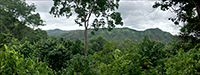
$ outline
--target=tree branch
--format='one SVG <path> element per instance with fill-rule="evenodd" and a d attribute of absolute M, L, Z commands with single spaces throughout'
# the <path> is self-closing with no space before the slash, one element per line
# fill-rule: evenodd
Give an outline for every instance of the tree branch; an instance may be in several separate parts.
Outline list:
<path fill-rule="evenodd" d="M 96 0 L 94 4 L 93 4 L 92 8 L 89 12 L 88 15 L 89 13 L 89 15 L 86 21 L 88 22 L 87 25 L 88 28 L 89 24 L 89 20 L 91 16 L 91 15 L 96 3 Z"/>
<path fill-rule="evenodd" d="M 76 0 L 74 2 L 77 8 L 80 10 L 80 8 L 79 8 L 77 3 Z"/>
<path fill-rule="evenodd" d="M 199 2 L 195 0 L 194 2 L 194 0 L 191 2 L 193 2 L 196 8 L 196 9 L 198 16 L 198 20 L 200 23 L 200 7 L 198 3 Z"/>

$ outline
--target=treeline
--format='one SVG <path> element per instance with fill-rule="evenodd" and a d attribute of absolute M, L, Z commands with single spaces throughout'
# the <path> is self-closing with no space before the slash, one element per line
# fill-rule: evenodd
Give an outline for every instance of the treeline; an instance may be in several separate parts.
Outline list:
<path fill-rule="evenodd" d="M 102 29 L 101 27 L 99 30 L 95 32 L 95 35 L 91 35 L 92 29 L 88 30 L 89 34 L 88 32 L 88 37 L 86 38 L 90 39 L 94 37 L 101 36 L 103 36 L 105 39 L 110 41 L 111 36 L 113 39 L 114 40 L 124 41 L 126 38 L 133 39 L 130 41 L 137 42 L 141 41 L 142 38 L 146 35 L 148 35 L 151 40 L 158 41 L 163 41 L 164 43 L 168 43 L 172 41 L 173 41 L 173 34 L 172 36 L 169 32 L 165 32 L 159 29 L 160 28 L 155 28 L 147 29 L 144 31 L 138 31 L 133 29 L 127 28 L 115 28 L 111 31 L 107 31 Z M 84 40 L 84 33 L 83 35 L 84 30 L 80 30 L 66 31 L 58 29 L 53 29 L 55 30 L 47 30 L 47 34 L 50 36 L 55 36 L 59 37 L 68 38 L 72 40 L 81 39 L 79 40 Z"/>
<path fill-rule="evenodd" d="M 143 39 L 138 43 L 131 42 L 131 39 L 127 39 L 123 41 L 108 41 L 103 37 L 99 36 L 89 40 L 88 46 L 88 57 L 84 56 L 84 46 L 83 41 L 77 40 L 73 41 L 69 39 L 58 38 L 54 37 L 49 37 L 46 39 L 42 39 L 35 41 L 31 44 L 29 40 L 24 43 L 15 38 L 10 39 L 6 39 L 11 41 L 6 43 L 1 43 L 1 50 L 1 65 L 0 74 L 51 74 L 72 75 L 76 74 L 85 75 L 100 75 L 111 74 L 115 75 L 128 74 L 170 74 L 199 74 L 200 70 L 199 69 L 200 65 L 199 60 L 200 58 L 199 53 L 200 45 L 198 44 L 194 46 L 189 43 L 183 43 L 175 41 L 168 44 L 162 42 L 156 41 L 151 41 L 148 36 L 143 37 Z"/>

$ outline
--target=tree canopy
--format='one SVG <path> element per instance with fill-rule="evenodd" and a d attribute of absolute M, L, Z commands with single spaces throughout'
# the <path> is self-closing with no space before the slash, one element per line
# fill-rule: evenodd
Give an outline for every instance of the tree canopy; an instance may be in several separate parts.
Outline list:
<path fill-rule="evenodd" d="M 40 25 L 39 13 L 35 15 L 31 13 L 26 15 L 18 12 L 18 7 L 14 7 L 17 6 L 26 7 L 23 0 L 19 0 L 1 0 L 0 7 L 0 60 L 0 74 L 3 75 L 35 75 L 33 74 L 42 75 L 169 75 L 200 75 L 200 43 L 193 40 L 192 42 L 179 42 L 179 38 L 176 38 L 171 42 L 167 44 L 159 41 L 151 40 L 151 38 L 156 38 L 157 34 L 162 34 L 161 30 L 157 28 L 144 31 L 145 33 L 141 34 L 139 38 L 143 38 L 137 42 L 131 41 L 136 39 L 136 37 L 129 37 L 124 40 L 119 40 L 121 38 L 125 38 L 124 35 L 133 35 L 138 34 L 138 31 L 125 28 L 125 29 L 116 29 L 112 32 L 104 32 L 100 29 L 99 31 L 105 35 L 112 35 L 112 33 L 118 33 L 120 38 L 117 37 L 118 41 L 111 38 L 111 40 L 106 39 L 106 37 L 102 36 L 98 36 L 90 39 L 88 43 L 88 51 L 87 58 L 84 54 L 84 42 L 80 40 L 72 40 L 69 38 L 49 37 L 46 32 L 40 29 L 33 29 L 28 26 L 29 24 L 34 25 Z M 194 15 L 190 23 L 188 18 L 187 24 L 180 30 L 187 36 L 193 34 L 197 34 L 193 30 L 198 30 L 198 15 Z M 87 8 L 90 2 L 96 1 L 97 3 L 93 6 L 101 7 L 108 6 L 107 2 L 114 1 L 114 3 L 118 1 L 111 0 L 64 0 L 67 2 L 74 2 L 78 2 L 81 9 L 85 4 Z M 82 25 L 89 25 L 89 27 L 94 24 L 88 24 L 89 23 L 86 18 L 83 23 L 80 21 Z M 105 13 L 108 14 L 117 13 L 113 10 Z M 78 17 L 81 19 L 85 16 L 88 18 L 85 14 L 80 13 L 82 17 Z M 166 34 L 157 36 L 170 37 Z M 194 38 L 196 39 L 195 35 L 191 35 L 194 37 L 188 39 L 190 40 Z M 28 13 L 25 8 L 22 12 Z M 170 0 L 172 1 L 176 1 L 185 2 L 179 0 Z M 16 13 L 20 13 L 18 17 L 16 17 Z M 109 19 L 113 17 L 108 15 Z M 60 1 L 62 4 L 61 0 L 53 0 L 56 1 Z M 58 5 L 58 9 L 63 7 L 59 6 Z M 32 18 L 38 19 L 33 21 Z M 85 8 L 81 11 L 85 12 Z M 95 35 L 99 35 L 98 31 Z M 117 22 L 114 19 L 113 23 Z M 12 11 L 10 14 L 8 10 Z M 149 36 L 148 34 L 155 34 Z M 87 45 L 87 38 L 85 42 Z M 76 35 L 72 34 L 71 37 Z M 109 20 L 105 20 L 105 23 Z M 143 34 L 146 36 L 141 36 Z M 164 2 L 167 0 L 163 0 Z M 101 1 L 104 3 L 100 3 Z M 105 3 L 103 1 L 107 1 Z M 193 3 L 195 4 L 199 2 Z"/>
<path fill-rule="evenodd" d="M 77 18 L 75 20 L 76 24 L 78 24 L 80 26 L 84 26 L 85 28 L 84 36 L 85 40 L 85 54 L 87 57 L 87 30 L 91 28 L 93 28 L 96 32 L 101 26 L 104 29 L 112 30 L 115 26 L 116 25 L 123 25 L 122 18 L 120 13 L 115 11 L 115 9 L 118 9 L 120 0 L 63 0 L 65 1 L 59 0 L 54 0 L 54 4 L 51 9 L 50 14 L 52 14 L 56 17 L 65 16 L 68 18 L 71 16 L 76 13 L 77 14 Z M 95 16 L 95 18 L 92 23 L 93 24 L 89 24 L 89 22 L 91 18 L 91 16 Z M 92 31 L 92 34 L 94 34 L 94 31 Z M 107 28 L 106 26 L 105 24 L 107 24 Z"/>
<path fill-rule="evenodd" d="M 34 4 L 30 4 L 30 5 L 25 2 L 25 0 L 1 0 L 0 3 L 0 32 L 1 32 L 0 36 L 4 36 L 4 34 L 8 34 L 12 36 L 10 37 L 14 37 L 17 38 L 22 41 L 23 40 L 30 40 L 28 41 L 32 42 L 38 39 L 39 38 L 43 37 L 47 37 L 47 33 L 43 31 L 40 29 L 35 29 L 35 27 L 42 26 L 44 26 L 45 25 L 43 20 L 41 18 L 39 13 L 35 13 L 36 6 Z M 40 37 L 35 36 L 36 34 L 37 36 L 39 32 L 40 33 Z M 4 37 L 2 41 L 2 39 L 0 40 L 2 43 L 5 38 Z M 32 27 L 33 27 L 33 29 L 29 28 Z"/>
<path fill-rule="evenodd" d="M 0 2 L 1 12 L 8 13 L 4 16 L 8 17 L 9 16 L 11 18 L 15 18 L 10 22 L 15 22 L 15 19 L 17 19 L 24 24 L 30 25 L 32 24 L 34 26 L 42 25 L 43 27 L 44 23 L 43 25 L 43 20 L 41 20 L 40 15 L 38 13 L 34 14 L 32 13 L 35 12 L 36 6 L 33 4 L 29 5 L 24 1 L 26 0 L 1 0 Z"/>
<path fill-rule="evenodd" d="M 189 39 L 193 41 L 197 41 L 198 40 L 200 36 L 200 32 L 199 28 L 200 24 L 200 2 L 197 0 L 163 0 L 159 2 L 155 2 L 155 5 L 154 3 L 153 8 L 157 8 L 159 7 L 164 11 L 169 10 L 177 14 L 176 17 L 172 17 L 168 19 L 172 21 L 173 22 L 177 25 L 181 22 L 184 24 L 181 29 L 180 36 L 178 37 L 181 37 L 184 41 L 184 39 L 187 40 Z"/>

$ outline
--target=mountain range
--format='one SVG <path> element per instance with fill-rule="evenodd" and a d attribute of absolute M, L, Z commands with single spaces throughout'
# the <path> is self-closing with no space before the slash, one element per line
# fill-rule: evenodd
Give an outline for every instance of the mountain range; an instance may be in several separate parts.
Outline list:
<path fill-rule="evenodd" d="M 151 40 L 158 41 L 163 41 L 164 43 L 168 43 L 172 41 L 173 39 L 173 35 L 168 32 L 162 31 L 161 29 L 157 28 L 145 29 L 147 30 L 142 31 L 138 31 L 133 29 L 127 28 L 116 28 L 111 31 L 104 30 L 100 29 L 94 33 L 96 34 L 94 35 L 93 36 L 90 32 L 93 30 L 88 30 L 88 39 L 99 36 L 102 36 L 108 40 L 110 40 L 112 38 L 114 40 L 124 41 L 127 38 L 131 39 L 131 41 L 136 42 L 140 41 L 145 35 L 148 35 Z M 68 31 L 57 29 L 53 29 L 55 30 L 47 30 L 48 35 L 51 36 L 57 36 L 59 37 L 68 38 L 72 40 L 81 39 L 79 40 L 84 40 L 84 30 L 78 30 Z"/>

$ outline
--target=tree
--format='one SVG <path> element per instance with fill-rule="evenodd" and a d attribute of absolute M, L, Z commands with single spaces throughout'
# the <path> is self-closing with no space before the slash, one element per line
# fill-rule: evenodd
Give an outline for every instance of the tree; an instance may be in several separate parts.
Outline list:
<path fill-rule="evenodd" d="M 183 22 L 187 22 L 196 17 L 197 16 L 200 23 L 199 14 L 200 16 L 200 2 L 197 0 L 163 0 L 159 2 L 156 2 L 153 6 L 153 8 L 156 8 L 161 7 L 161 10 L 165 11 L 166 10 L 170 10 L 174 11 L 177 15 L 177 17 L 175 18 L 170 18 L 170 20 L 171 20 L 176 24 L 177 24 L 181 21 Z M 195 13 L 196 12 L 198 13 Z"/>
<path fill-rule="evenodd" d="M 30 75 L 36 74 L 41 75 L 49 74 L 47 75 L 54 75 L 55 73 L 55 71 L 54 71 L 45 64 L 47 63 L 41 62 L 37 59 L 25 58 L 24 55 L 15 50 L 10 48 L 5 45 L 4 44 L 4 48 L 0 48 L 0 64 L 1 62 L 0 67 L 1 67 L 0 72 L 1 75 L 8 75 L 12 74 L 17 75 L 23 75 L 23 74 L 27 75 L 31 74 Z"/>
<path fill-rule="evenodd" d="M 197 39 L 199 39 L 200 35 L 199 24 L 200 26 L 200 2 L 197 0 L 163 0 L 159 2 L 156 2 L 153 6 L 153 8 L 156 8 L 161 7 L 161 10 L 165 11 L 166 10 L 171 10 L 178 15 L 174 18 L 170 18 L 168 19 L 174 22 L 174 24 L 178 25 L 180 21 L 185 23 L 181 30 L 181 35 L 180 37 L 186 38 L 186 36 L 184 35 L 195 37 Z"/>
<path fill-rule="evenodd" d="M 98 52 L 102 50 L 103 50 L 103 46 L 107 43 L 105 42 L 108 42 L 104 37 L 100 36 L 96 37 L 95 39 L 95 37 L 90 39 L 89 42 L 89 46 L 93 51 Z"/>
<path fill-rule="evenodd" d="M 14 28 L 21 27 L 23 26 L 21 25 L 31 25 L 34 27 L 40 26 L 38 25 L 44 26 L 43 22 L 45 21 L 41 20 L 40 15 L 38 13 L 34 14 L 32 13 L 34 12 L 36 8 L 34 4 L 30 5 L 29 5 L 24 1 L 26 0 L 1 0 L 0 3 L 0 13 L 1 11 L 0 16 L 1 27 L 0 29 L 4 28 L 8 29 L 9 33 L 9 34 L 13 34 L 15 32 Z"/>
<path fill-rule="evenodd" d="M 78 24 L 80 26 L 84 26 L 85 28 L 84 34 L 85 46 L 85 56 L 87 56 L 87 30 L 91 28 L 93 28 L 92 34 L 94 34 L 94 31 L 97 31 L 101 26 L 104 29 L 108 29 L 110 32 L 115 26 L 116 25 L 123 25 L 122 18 L 121 19 L 121 14 L 119 12 L 115 12 L 115 9 L 118 9 L 119 5 L 120 4 L 118 4 L 120 0 L 67 0 L 63 1 L 59 0 L 54 0 L 54 7 L 53 5 L 50 11 L 50 14 L 53 14 L 55 18 L 56 17 L 65 16 L 68 18 L 74 13 L 78 14 L 77 15 L 77 18 L 75 20 L 76 24 Z M 93 24 L 89 24 L 89 20 L 90 20 L 92 15 L 96 17 L 95 18 L 92 23 Z M 106 22 L 107 23 L 107 27 L 106 28 L 106 24 L 105 26 Z M 107 21 L 104 20 L 106 19 Z"/>
<path fill-rule="evenodd" d="M 28 23 L 26 24 L 31 25 L 32 25 L 33 29 L 35 29 L 35 27 L 42 26 L 46 25 L 42 23 L 45 21 L 41 20 L 40 14 L 38 13 L 35 14 L 33 14 L 29 16 L 26 18 Z"/>
<path fill-rule="evenodd" d="M 146 35 L 142 38 L 141 42 L 139 42 L 136 49 L 138 49 L 138 54 L 139 54 L 143 57 L 148 57 L 148 58 L 152 60 L 150 61 L 154 64 L 152 65 L 155 66 L 159 65 L 158 60 L 164 58 L 166 53 L 163 49 L 164 49 L 165 45 L 164 43 L 157 41 L 151 41 L 149 37 Z M 145 67 L 147 66 L 142 66 Z"/>
<path fill-rule="evenodd" d="M 200 74 L 200 68 L 199 70 L 200 64 L 199 59 L 200 59 L 199 55 L 200 51 L 199 50 L 200 44 L 198 44 L 193 48 L 192 48 L 187 52 L 183 52 L 186 51 L 181 48 L 178 51 L 177 49 L 177 54 L 170 57 L 164 58 L 159 61 L 163 62 L 163 66 L 161 67 L 160 67 L 161 65 L 156 67 L 156 68 L 159 67 L 161 68 L 159 69 L 165 69 L 163 70 L 156 69 L 158 70 L 156 70 L 160 75 L 161 73 L 165 75 L 167 74 L 184 75 L 195 75 Z"/>

